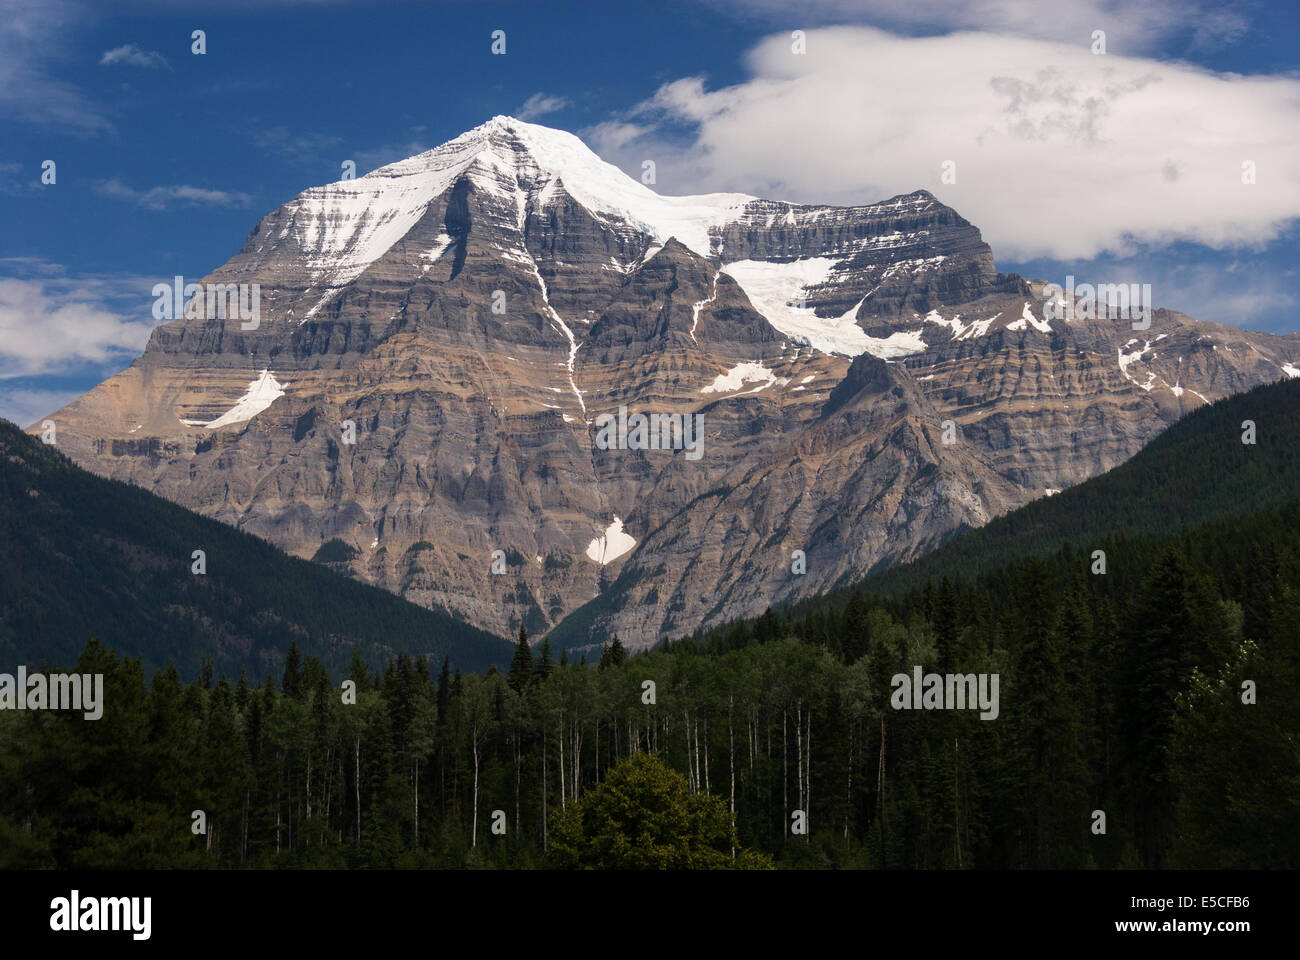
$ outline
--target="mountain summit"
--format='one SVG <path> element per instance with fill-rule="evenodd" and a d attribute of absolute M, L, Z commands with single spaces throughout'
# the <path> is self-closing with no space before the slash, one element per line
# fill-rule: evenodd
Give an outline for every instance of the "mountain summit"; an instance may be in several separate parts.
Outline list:
<path fill-rule="evenodd" d="M 1250 333 L 1155 309 L 1145 330 L 1124 319 L 1060 318 L 1065 299 L 1035 282 L 999 272 L 977 229 L 925 190 L 854 207 L 796 204 L 726 193 L 666 198 L 598 158 L 573 134 L 499 116 L 441 146 L 360 177 L 310 189 L 261 219 L 240 252 L 203 280 L 204 291 L 260 290 L 256 319 L 214 307 L 211 295 L 155 330 L 142 358 L 54 414 L 59 448 L 93 472 L 124 479 L 309 558 L 319 555 L 356 577 L 499 633 L 550 631 L 576 644 L 613 634 L 638 647 L 831 587 L 879 566 L 915 556 L 955 532 L 1120 464 L 1189 408 L 1300 371 L 1300 338 Z"/>

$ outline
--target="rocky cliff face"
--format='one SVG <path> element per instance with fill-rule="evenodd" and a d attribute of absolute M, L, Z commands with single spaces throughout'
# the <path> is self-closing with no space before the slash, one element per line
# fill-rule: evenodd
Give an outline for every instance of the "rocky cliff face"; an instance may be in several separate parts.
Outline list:
<path fill-rule="evenodd" d="M 1190 407 L 1300 370 L 1300 341 L 1203 324 L 1162 310 L 1139 332 L 1126 320 L 1054 319 L 1042 284 L 999 273 L 976 228 L 924 191 L 864 207 L 799 206 L 732 194 L 662 198 L 599 160 L 570 134 L 498 117 L 439 148 L 356 179 L 312 189 L 262 219 L 242 250 L 203 283 L 260 286 L 258 324 L 200 307 L 156 329 L 142 358 L 54 415 L 60 448 L 92 471 L 128 481 L 414 600 L 506 635 L 523 623 L 534 636 L 573 616 L 557 634 L 577 643 L 618 634 L 637 647 L 823 589 L 921 551 L 954 532 L 1119 464 Z"/>

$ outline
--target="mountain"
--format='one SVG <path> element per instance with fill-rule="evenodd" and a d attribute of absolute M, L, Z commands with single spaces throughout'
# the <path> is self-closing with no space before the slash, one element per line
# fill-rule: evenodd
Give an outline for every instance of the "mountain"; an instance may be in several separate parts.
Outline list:
<path fill-rule="evenodd" d="M 997 518 L 981 528 L 965 531 L 914 561 L 878 571 L 859 582 L 794 604 L 789 615 L 806 623 L 825 617 L 840 617 L 853 596 L 912 599 L 946 581 L 956 584 L 994 583 L 1016 565 L 1042 560 L 1066 582 L 1078 574 L 1092 575 L 1095 549 L 1105 551 L 1108 582 L 1141 580 L 1149 572 L 1140 564 L 1153 545 L 1177 548 L 1179 537 L 1197 544 L 1198 558 L 1230 581 L 1277 557 L 1264 557 L 1243 531 L 1291 519 L 1300 509 L 1300 381 L 1293 379 L 1256 388 L 1194 410 L 1122 465 L 1049 498 L 1037 500 Z M 750 619 L 708 631 L 729 646 L 739 637 L 765 629 Z M 1242 443 L 1244 421 L 1255 424 L 1255 444 Z M 1256 592 L 1260 584 L 1254 580 L 1248 592 Z M 1215 546 L 1213 559 L 1205 543 Z"/>
<path fill-rule="evenodd" d="M 172 658 L 183 676 L 196 677 L 204 660 L 212 660 L 215 672 L 233 677 L 245 668 L 254 683 L 270 672 L 278 679 L 292 641 L 307 656 L 315 656 L 336 675 L 347 671 L 355 644 L 372 667 L 379 667 L 400 652 L 450 658 L 462 669 L 484 669 L 490 662 L 507 663 L 511 644 L 315 564 L 287 556 L 263 540 L 195 514 L 133 486 L 87 474 L 54 449 L 27 436 L 9 422 L 0 420 L 0 631 L 0 661 L 9 664 L 73 664 L 93 635 L 124 656 L 141 658 L 147 675 Z M 193 573 L 195 550 L 203 550 L 205 573 Z"/>
<path fill-rule="evenodd" d="M 912 559 L 952 535 L 1121 464 L 1191 408 L 1300 371 L 1300 337 L 1246 332 L 1155 309 L 1145 330 L 1126 320 L 1058 319 L 1076 300 L 997 268 L 977 229 L 925 190 L 853 208 L 785 203 L 735 194 L 663 197 L 596 157 L 574 135 L 498 116 L 442 146 L 361 177 L 311 189 L 261 219 L 241 251 L 203 280 L 207 291 L 259 285 L 258 318 L 243 321 L 200 294 L 183 314 L 155 329 L 142 358 L 52 415 L 60 449 L 91 471 L 130 482 L 308 558 L 326 552 L 354 577 L 501 634 L 523 626 L 575 645 L 619 633 L 632 648 L 824 591 L 882 565 Z M 639 449 L 636 414 L 662 414 L 655 436 L 676 449 Z"/>
<path fill-rule="evenodd" d="M 1257 514 L 1280 509 L 1300 500 L 1300 381 L 1293 380 L 1262 386 L 1197 409 L 1160 435 L 1126 463 L 1048 499 L 1038 500 L 961 535 L 911 563 L 884 570 L 864 581 L 869 592 L 894 593 L 921 586 L 927 579 L 969 579 L 1029 556 L 1046 556 L 1065 549 L 1089 555 L 1103 538 L 1169 535 L 1245 513 Z M 1255 424 L 1255 443 L 1242 443 L 1244 422 Z"/>

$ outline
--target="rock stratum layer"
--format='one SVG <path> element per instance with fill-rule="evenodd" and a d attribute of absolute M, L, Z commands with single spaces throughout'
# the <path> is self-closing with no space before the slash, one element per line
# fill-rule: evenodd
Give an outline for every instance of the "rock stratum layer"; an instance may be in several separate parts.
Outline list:
<path fill-rule="evenodd" d="M 1244 332 L 1157 309 L 1145 330 L 1124 319 L 1051 319 L 1042 284 L 999 272 L 977 229 L 924 190 L 860 208 L 798 205 L 732 194 L 663 198 L 600 160 L 570 134 L 500 116 L 441 147 L 354 179 L 309 190 L 262 219 L 239 254 L 203 280 L 204 285 L 260 285 L 259 323 L 196 306 L 155 330 L 143 355 L 126 370 L 54 413 L 59 448 L 91 471 L 130 482 L 412 600 L 506 636 L 522 625 L 578 645 L 618 634 L 634 648 L 823 590 L 923 552 L 953 533 L 1118 465 L 1190 408 L 1300 371 L 1300 337 Z M 660 422 L 665 449 L 608 448 L 604 416 L 681 415 L 702 426 L 697 447 Z"/>

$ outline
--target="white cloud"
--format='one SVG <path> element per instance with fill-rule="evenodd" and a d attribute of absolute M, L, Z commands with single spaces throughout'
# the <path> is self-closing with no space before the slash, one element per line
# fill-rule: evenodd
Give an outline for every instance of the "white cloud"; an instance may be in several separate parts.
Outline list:
<path fill-rule="evenodd" d="M 1224 9 L 1218 0 L 1054 0 L 1048 12 L 1038 0 L 803 0 L 797 17 L 792 18 L 789 0 L 713 0 L 714 5 L 728 12 L 794 28 L 812 26 L 862 24 L 907 33 L 944 33 L 956 30 L 972 30 L 1083 45 L 1090 44 L 1093 30 L 1105 31 L 1108 52 L 1149 53 L 1174 38 L 1186 38 L 1190 47 L 1200 49 L 1237 42 L 1246 31 L 1250 22 L 1243 13 Z"/>
<path fill-rule="evenodd" d="M 636 171 L 645 157 L 657 160 L 659 189 L 666 193 L 732 190 L 804 202 L 865 203 L 925 187 L 979 227 L 1001 258 L 1088 258 L 1107 250 L 1124 255 L 1137 243 L 1199 242 L 1216 248 L 1266 244 L 1300 214 L 1300 179 L 1293 160 L 1300 150 L 1300 78 L 1218 74 L 1186 64 L 1090 53 L 1086 43 L 1066 44 L 978 33 L 909 39 L 869 28 L 843 27 L 808 31 L 806 55 L 792 54 L 788 33 L 765 39 L 747 56 L 752 80 L 710 91 L 698 77 L 668 83 L 626 117 L 585 131 L 598 153 Z M 957 183 L 941 184 L 942 164 L 949 159 L 956 163 Z M 1258 184 L 1242 185 L 1242 163 L 1256 164 Z M 688 143 L 673 134 L 684 126 L 692 132 Z"/>
<path fill-rule="evenodd" d="M 648 124 L 627 122 L 620 120 L 612 120 L 597 124 L 582 131 L 582 136 L 596 146 L 603 158 L 622 150 L 631 143 L 654 133 L 654 127 Z"/>
<path fill-rule="evenodd" d="M 115 179 L 95 183 L 94 188 L 97 193 L 111 198 L 129 201 L 151 210 L 163 210 L 178 206 L 202 206 L 245 207 L 251 203 L 253 197 L 243 192 L 216 190 L 188 185 L 160 186 L 142 190 L 132 188 Z"/>
<path fill-rule="evenodd" d="M 69 279 L 54 277 L 28 278 L 0 277 L 0 379 L 68 372 L 85 366 L 127 361 L 141 352 L 156 321 L 143 309 L 137 320 L 103 306 L 113 295 L 105 281 L 90 279 Z M 142 301 L 151 288 L 138 278 L 131 278 L 132 291 L 137 285 Z"/>
<path fill-rule="evenodd" d="M 145 50 L 134 43 L 130 43 L 104 52 L 100 57 L 99 64 L 103 66 L 122 64 L 147 68 L 169 68 L 169 64 L 162 54 L 155 51 Z"/>
<path fill-rule="evenodd" d="M 567 97 L 549 95 L 538 91 L 532 95 L 515 111 L 514 115 L 518 120 L 531 121 L 546 115 L 567 108 L 573 104 Z"/>

